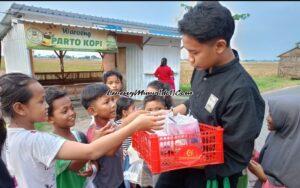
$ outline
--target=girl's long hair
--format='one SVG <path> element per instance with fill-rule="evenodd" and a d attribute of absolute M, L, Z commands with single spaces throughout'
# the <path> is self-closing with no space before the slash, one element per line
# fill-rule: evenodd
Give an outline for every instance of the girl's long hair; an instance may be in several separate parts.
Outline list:
<path fill-rule="evenodd" d="M 133 99 L 126 96 L 121 96 L 118 100 L 116 104 L 117 108 L 116 106 L 116 117 L 115 119 L 116 121 L 121 119 L 123 114 L 123 110 L 128 110 L 130 106 L 134 104 L 134 100 Z"/>

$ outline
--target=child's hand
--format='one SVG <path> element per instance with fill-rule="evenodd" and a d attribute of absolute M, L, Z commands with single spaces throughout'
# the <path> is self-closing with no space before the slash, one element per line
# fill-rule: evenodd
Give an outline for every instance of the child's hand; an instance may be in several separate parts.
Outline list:
<path fill-rule="evenodd" d="M 255 161 L 254 160 L 250 160 L 250 164 L 249 162 L 248 168 L 254 175 L 258 177 L 258 178 L 261 182 L 265 182 L 267 181 L 267 177 L 261 165 Z"/>
<path fill-rule="evenodd" d="M 139 115 L 149 113 L 147 111 L 143 110 L 137 110 L 131 113 L 127 116 L 128 119 L 132 119 L 132 120 L 139 116 Z"/>
<path fill-rule="evenodd" d="M 123 120 L 124 125 L 126 125 L 130 123 L 131 122 L 140 115 L 142 114 L 149 113 L 144 110 L 137 110 L 131 113 L 124 119 Z"/>
<path fill-rule="evenodd" d="M 88 167 L 86 171 L 80 172 L 78 174 L 79 176 L 88 177 L 92 176 L 94 172 L 95 173 L 98 171 L 99 167 L 98 163 L 96 162 L 98 161 L 90 161 L 87 163 Z M 94 170 L 93 168 L 94 165 Z"/>
<path fill-rule="evenodd" d="M 101 137 L 111 133 L 115 131 L 114 125 L 113 127 L 109 122 L 108 124 L 107 124 L 103 127 L 99 129 L 95 129 L 94 131 L 93 140 L 95 140 Z"/>
<path fill-rule="evenodd" d="M 141 130 L 146 131 L 153 129 L 151 130 L 159 130 L 163 129 L 164 119 L 165 121 L 165 116 L 160 115 L 160 113 L 156 112 L 152 112 L 154 113 L 149 114 L 151 113 L 143 114 L 139 115 L 136 119 L 134 119 L 132 123 L 136 125 L 134 126 L 137 126 L 137 130 Z"/>
<path fill-rule="evenodd" d="M 93 170 L 91 165 L 88 165 L 88 169 L 82 172 L 79 172 L 78 175 L 84 177 L 89 177 L 93 174 Z"/>

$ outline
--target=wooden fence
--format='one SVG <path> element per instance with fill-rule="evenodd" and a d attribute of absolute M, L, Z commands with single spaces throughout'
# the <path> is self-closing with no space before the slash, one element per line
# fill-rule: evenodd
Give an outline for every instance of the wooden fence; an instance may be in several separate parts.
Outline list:
<path fill-rule="evenodd" d="M 40 72 L 35 73 L 35 77 L 41 84 L 46 85 L 60 85 L 75 84 L 82 83 L 97 82 L 101 82 L 103 73 L 102 71 L 83 71 L 79 72 L 63 72 L 65 73 L 59 72 L 54 72 L 38 73 Z"/>

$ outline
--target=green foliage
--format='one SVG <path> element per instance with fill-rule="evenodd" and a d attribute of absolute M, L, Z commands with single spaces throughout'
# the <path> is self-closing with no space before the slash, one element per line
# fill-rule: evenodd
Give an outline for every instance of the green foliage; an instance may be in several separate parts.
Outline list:
<path fill-rule="evenodd" d="M 191 91 L 191 85 L 189 84 L 180 84 L 180 90 L 184 92 Z"/>
<path fill-rule="evenodd" d="M 292 80 L 287 78 L 283 78 L 276 76 L 263 76 L 261 77 L 254 77 L 254 79 L 260 91 L 263 92 L 272 90 L 277 89 L 283 88 L 296 85 L 300 85 L 300 80 Z"/>
<path fill-rule="evenodd" d="M 244 20 L 249 17 L 250 17 L 250 14 L 248 13 L 245 13 L 241 14 L 237 14 L 233 15 L 233 19 L 236 20 Z M 191 9 L 192 7 L 192 6 L 182 3 L 179 5 L 184 8 L 185 11 L 187 11 Z"/>
<path fill-rule="evenodd" d="M 233 15 L 233 19 L 236 20 L 244 20 L 249 17 L 250 17 L 250 14 L 248 13 L 244 13 L 246 14 L 237 14 Z"/>
<path fill-rule="evenodd" d="M 187 11 L 191 9 L 193 7 L 188 5 L 187 5 L 183 3 L 181 3 L 180 6 L 182 7 Z"/>

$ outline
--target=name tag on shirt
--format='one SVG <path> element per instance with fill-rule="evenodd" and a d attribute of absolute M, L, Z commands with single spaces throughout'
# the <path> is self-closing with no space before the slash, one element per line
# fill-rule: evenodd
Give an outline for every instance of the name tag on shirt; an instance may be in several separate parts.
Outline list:
<path fill-rule="evenodd" d="M 205 106 L 205 108 L 210 114 L 212 112 L 214 108 L 216 103 L 217 103 L 218 99 L 215 95 L 211 94 Z"/>

